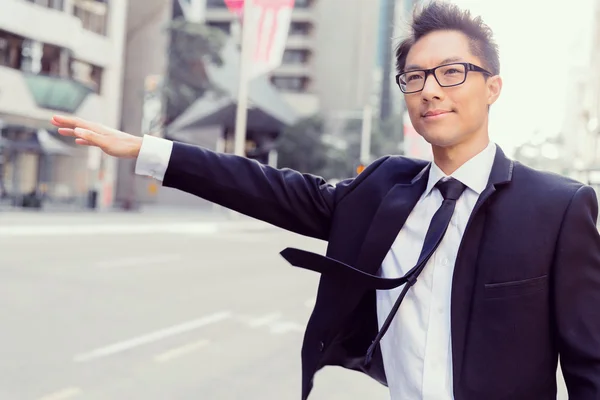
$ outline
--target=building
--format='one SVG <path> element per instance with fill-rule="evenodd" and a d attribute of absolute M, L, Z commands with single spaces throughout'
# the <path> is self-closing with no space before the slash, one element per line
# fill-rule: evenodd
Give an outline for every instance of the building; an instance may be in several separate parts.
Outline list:
<path fill-rule="evenodd" d="M 239 64 L 239 52 L 234 39 L 222 34 L 223 46 L 218 52 L 223 61 L 221 65 L 205 60 L 204 53 L 196 48 L 193 35 L 186 35 L 186 29 L 179 30 L 181 21 L 187 21 L 197 28 L 204 23 L 206 7 L 196 8 L 197 3 L 184 0 L 131 0 L 129 6 L 126 40 L 126 52 L 122 130 L 138 135 L 151 134 L 198 145 L 220 151 L 232 152 Z M 247 156 L 268 162 L 263 153 L 280 131 L 282 125 L 289 125 L 294 119 L 288 105 L 268 79 L 256 79 L 249 84 L 249 98 L 253 107 L 248 111 L 247 138 Z M 134 176 L 135 162 L 131 160 L 122 160 L 119 164 L 119 178 L 117 188 L 117 202 L 127 209 L 148 203 L 167 207 L 206 204 L 200 200 L 162 186 L 151 178 Z M 219 92 L 205 88 L 209 86 Z"/>
<path fill-rule="evenodd" d="M 72 141 L 59 137 L 49 122 L 53 113 L 82 116 L 111 126 L 118 126 L 121 112 L 121 90 L 126 1 L 87 0 L 3 0 L 0 4 L 0 119 L 2 126 L 0 141 L 0 175 L 2 186 L 13 204 L 20 205 L 24 195 L 36 193 L 47 198 L 48 202 L 70 202 L 108 207 L 112 204 L 115 176 L 114 159 L 102 157 L 98 150 L 73 146 Z"/>
<path fill-rule="evenodd" d="M 582 162 L 578 163 L 577 168 L 579 170 L 583 169 L 584 173 L 581 178 L 585 182 L 594 186 L 597 191 L 600 190 L 600 0 L 595 0 L 593 9 L 590 39 L 590 61 L 586 76 L 582 90 L 583 94 L 582 99 L 583 106 L 579 113 L 582 119 L 581 123 L 584 127 L 585 139 L 579 146 L 582 151 Z"/>
<path fill-rule="evenodd" d="M 295 0 L 286 48 L 281 65 L 270 74 L 271 81 L 283 93 L 284 97 L 300 115 L 307 115 L 353 110 L 361 110 L 370 100 L 376 56 L 377 30 L 379 7 L 379 0 Z M 223 29 L 227 33 L 237 34 L 234 21 L 236 17 L 228 11 L 223 0 L 206 0 L 206 24 Z"/>
<path fill-rule="evenodd" d="M 335 114 L 360 111 L 370 102 L 377 33 L 378 0 L 296 0 L 282 64 L 266 76 L 255 79 L 250 86 L 251 103 L 260 107 L 253 107 L 250 113 L 263 111 L 267 114 L 283 116 L 289 107 L 298 118 L 319 113 L 326 116 Z M 130 0 L 128 12 L 122 129 L 135 134 L 149 133 L 144 127 L 152 117 L 144 116 L 144 108 L 153 84 L 162 81 L 173 73 L 173 55 L 168 55 L 174 44 L 166 27 L 183 15 L 189 21 L 202 23 L 222 31 L 234 42 L 239 41 L 241 31 L 236 16 L 228 10 L 223 0 Z M 163 99 L 162 111 L 166 116 L 163 122 L 166 128 L 160 133 L 172 139 L 198 144 L 221 151 L 231 151 L 232 126 L 211 125 L 194 123 L 188 114 L 202 114 L 204 121 L 224 117 L 224 112 L 208 114 L 216 101 L 198 99 L 185 113 L 174 113 L 172 101 Z M 120 162 L 117 201 L 127 207 L 148 203 L 179 206 L 183 204 L 198 205 L 200 201 L 162 187 L 151 179 L 133 176 L 134 163 L 130 161 Z M 235 99 L 237 75 L 237 60 L 229 54 L 223 68 L 204 67 L 197 75 L 198 79 L 210 78 Z M 250 147 L 254 146 L 258 138 L 273 135 L 260 126 L 252 127 L 253 116 L 249 114 L 248 138 Z M 236 104 L 228 104 L 224 110 L 231 115 Z M 281 117 L 281 122 L 290 121 L 290 118 Z"/>
<path fill-rule="evenodd" d="M 593 11 L 589 13 L 589 20 L 580 21 L 582 35 L 573 36 L 573 42 L 567 51 L 566 59 L 570 60 L 571 67 L 567 74 L 566 95 L 564 101 L 565 112 L 560 134 L 560 157 L 563 167 L 559 172 L 567 174 L 578 180 L 594 185 L 597 189 L 600 188 L 600 128 L 599 124 L 600 112 L 600 0 L 592 0 L 590 5 Z"/>

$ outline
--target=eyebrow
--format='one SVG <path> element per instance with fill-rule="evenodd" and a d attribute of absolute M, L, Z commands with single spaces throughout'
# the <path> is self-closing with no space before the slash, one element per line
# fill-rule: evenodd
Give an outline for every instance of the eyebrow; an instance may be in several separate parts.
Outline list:
<path fill-rule="evenodd" d="M 455 62 L 463 61 L 463 57 L 450 57 L 441 61 L 438 65 L 442 65 Z M 425 69 L 425 68 L 419 65 L 414 64 L 410 64 L 410 65 L 405 66 L 404 70 Z"/>

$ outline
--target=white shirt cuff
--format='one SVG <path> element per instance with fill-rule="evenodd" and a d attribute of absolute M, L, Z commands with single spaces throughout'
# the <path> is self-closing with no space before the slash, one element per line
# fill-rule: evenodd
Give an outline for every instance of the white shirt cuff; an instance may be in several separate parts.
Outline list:
<path fill-rule="evenodd" d="M 148 135 L 144 135 L 143 141 L 141 147 L 136 163 L 135 172 L 138 175 L 149 176 L 160 181 L 163 181 L 168 166 L 172 151 L 173 145 L 172 141 L 157 137 Z"/>

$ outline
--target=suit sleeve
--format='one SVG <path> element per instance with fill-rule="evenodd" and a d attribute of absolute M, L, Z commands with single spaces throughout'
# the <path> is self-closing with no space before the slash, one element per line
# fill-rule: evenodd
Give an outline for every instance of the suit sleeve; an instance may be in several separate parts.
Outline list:
<path fill-rule="evenodd" d="M 600 399 L 600 237 L 597 229 L 598 203 L 594 190 L 588 186 L 582 186 L 574 195 L 564 217 L 556 251 L 554 284 L 555 316 L 557 321 L 559 354 L 562 370 L 571 400 Z"/>
<path fill-rule="evenodd" d="M 336 187 L 329 184 L 322 178 L 288 169 L 276 169 L 246 158 L 228 154 L 217 153 L 200 147 L 174 142 L 170 159 L 164 177 L 163 186 L 179 189 L 225 207 L 285 229 L 304 235 L 326 240 L 328 238 L 335 201 Z"/>

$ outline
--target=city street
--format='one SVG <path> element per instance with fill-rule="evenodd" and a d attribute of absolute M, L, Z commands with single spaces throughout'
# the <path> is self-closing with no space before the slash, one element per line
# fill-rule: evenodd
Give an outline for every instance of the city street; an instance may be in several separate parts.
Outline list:
<path fill-rule="evenodd" d="M 304 327 L 309 316 L 317 286 L 318 275 L 291 267 L 277 253 L 289 245 L 322 252 L 325 244 L 243 219 L 221 221 L 205 216 L 117 214 L 0 214 L 0 291 L 2 338 L 0 345 L 0 399 L 22 400 L 104 399 L 108 400 L 155 399 L 298 399 L 300 395 L 300 352 Z M 358 373 L 330 367 L 317 374 L 313 399 L 386 399 L 388 390 Z"/>
<path fill-rule="evenodd" d="M 289 245 L 323 253 L 326 243 L 305 238 L 244 218 L 216 218 L 209 215 L 111 214 L 16 214 L 0 214 L 0 291 L 2 338 L 0 345 L 0 399 L 21 400 L 108 399 L 112 400 L 217 399 L 298 399 L 300 395 L 300 351 L 303 333 L 316 293 L 318 275 L 289 266 L 277 253 Z M 360 399 L 381 400 L 389 398 L 386 388 L 355 372 L 329 367 L 317 374 L 312 400 Z"/>

